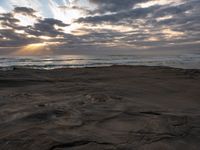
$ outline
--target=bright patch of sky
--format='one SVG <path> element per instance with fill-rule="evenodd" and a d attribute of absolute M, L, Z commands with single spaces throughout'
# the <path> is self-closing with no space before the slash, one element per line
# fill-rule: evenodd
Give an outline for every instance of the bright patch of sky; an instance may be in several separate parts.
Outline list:
<path fill-rule="evenodd" d="M 33 9 L 38 11 L 40 15 L 44 17 L 45 18 L 52 18 L 59 19 L 66 22 L 67 18 L 69 20 L 72 20 L 72 18 L 76 18 L 81 15 L 78 11 L 73 9 L 69 10 L 63 8 L 63 10 L 60 6 L 68 8 L 75 6 L 90 7 L 89 4 L 90 3 L 86 0 L 79 1 L 73 0 L 1 0 L 0 3 L 0 12 L 4 12 L 6 10 L 10 11 L 16 7 L 28 7 L 33 8 Z"/>

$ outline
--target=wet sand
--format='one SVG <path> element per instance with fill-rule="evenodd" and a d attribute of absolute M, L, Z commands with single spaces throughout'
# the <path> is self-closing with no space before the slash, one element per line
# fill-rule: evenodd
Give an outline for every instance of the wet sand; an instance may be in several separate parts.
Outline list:
<path fill-rule="evenodd" d="M 188 70 L 163 67 L 127 66 L 113 66 L 111 67 L 72 69 L 41 70 L 21 69 L 16 69 L 12 71 L 0 71 L 0 150 L 200 150 L 200 70 Z"/>

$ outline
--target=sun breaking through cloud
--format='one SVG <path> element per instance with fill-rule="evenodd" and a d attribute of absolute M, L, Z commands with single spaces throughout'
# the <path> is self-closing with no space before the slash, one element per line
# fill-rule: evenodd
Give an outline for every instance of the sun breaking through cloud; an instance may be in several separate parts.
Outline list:
<path fill-rule="evenodd" d="M 125 0 L 121 1 L 115 0 L 38 0 L 1 0 L 0 5 L 0 54 L 17 54 L 21 55 L 28 54 L 32 55 L 39 54 L 64 54 L 69 52 L 88 52 L 105 50 L 112 51 L 119 50 L 123 53 L 124 50 L 133 51 L 141 50 L 145 49 L 150 51 L 154 49 L 162 51 L 163 49 L 168 50 L 175 49 L 199 50 L 200 32 L 199 33 L 200 25 L 200 0 L 193 0 L 189 1 L 183 0 L 174 1 L 170 0 Z"/>

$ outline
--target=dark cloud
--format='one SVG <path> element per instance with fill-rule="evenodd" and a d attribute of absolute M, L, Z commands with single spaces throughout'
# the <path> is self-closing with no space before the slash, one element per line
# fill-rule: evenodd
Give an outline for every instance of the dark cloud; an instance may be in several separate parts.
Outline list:
<path fill-rule="evenodd" d="M 79 18 L 77 21 L 77 22 L 90 23 L 94 24 L 105 23 L 115 23 L 120 22 L 124 23 L 124 21 L 128 21 L 134 22 L 135 19 L 140 19 L 140 18 L 144 19 L 150 13 L 154 10 L 160 6 L 151 6 L 153 7 L 145 8 L 141 8 L 133 9 L 125 11 L 123 11 L 113 14 L 106 15 L 92 16 L 87 17 L 83 18 Z"/>
<path fill-rule="evenodd" d="M 69 25 L 62 22 L 62 21 L 50 18 L 40 19 L 39 19 L 37 23 L 36 23 L 32 26 L 22 26 L 18 24 L 19 22 L 19 20 L 15 18 L 14 17 L 12 13 L 3 13 L 5 14 L 0 14 L 0 25 L 6 29 L 0 29 L 0 47 L 8 48 L 9 47 L 20 47 L 29 44 L 34 43 L 38 43 L 44 41 L 37 36 L 46 36 L 55 37 L 59 35 L 66 35 L 61 29 L 57 29 L 56 30 L 55 25 L 58 27 L 65 27 Z"/>
<path fill-rule="evenodd" d="M 54 37 L 59 35 L 63 35 L 66 33 L 63 33 L 62 29 L 56 29 L 55 25 L 59 27 L 65 27 L 69 25 L 62 22 L 62 21 L 50 18 L 46 18 L 42 20 L 39 20 L 39 22 L 33 25 L 35 26 L 31 27 L 30 27 L 26 29 L 26 32 L 32 35 L 39 36 L 49 36 Z"/>
<path fill-rule="evenodd" d="M 200 1 L 194 1 L 192 2 L 188 2 L 178 5 L 165 5 L 163 6 L 159 5 L 155 5 L 150 7 L 144 8 L 138 8 L 132 9 L 134 8 L 128 9 L 124 9 L 115 13 L 103 15 L 94 15 L 86 17 L 80 18 L 76 21 L 78 22 L 95 24 L 104 23 L 108 23 L 112 24 L 115 23 L 120 22 L 124 24 L 128 23 L 133 22 L 137 19 L 141 19 L 145 21 L 150 23 L 160 17 L 171 16 L 173 16 L 173 19 L 179 20 L 180 22 L 180 20 L 184 22 L 187 19 L 194 20 L 198 20 L 191 17 L 193 16 L 191 16 L 187 17 L 186 14 L 187 11 L 191 11 L 190 13 L 193 15 L 194 8 L 200 4 Z M 166 25 L 174 22 L 174 20 L 171 22 L 169 21 L 173 20 L 168 19 L 161 22 L 160 23 L 166 24 Z M 199 14 L 199 8 L 198 6 L 195 10 L 196 15 L 198 11 Z M 100 3 L 100 1 L 96 0 L 93 1 L 98 1 L 96 2 Z M 108 1 L 109 3 L 114 1 Z M 114 4 L 118 4 L 117 2 Z M 103 4 L 104 2 L 104 1 L 102 2 Z"/>
<path fill-rule="evenodd" d="M 26 16 L 30 16 L 38 18 L 37 17 L 35 14 L 36 12 L 34 9 L 25 7 L 15 7 L 13 11 L 15 12 L 13 13 L 18 13 L 22 14 Z"/>
<path fill-rule="evenodd" d="M 67 24 L 66 24 L 59 20 L 51 18 L 46 18 L 44 19 L 39 21 L 40 24 L 50 25 L 54 26 L 52 25 L 57 25 L 61 27 L 64 27 L 69 25 Z"/>
<path fill-rule="evenodd" d="M 18 24 L 20 21 L 18 19 L 14 18 L 14 17 L 12 13 L 2 13 L 4 14 L 0 14 L 0 22 L 1 26 L 5 28 L 9 28 L 18 30 L 22 30 L 25 28 L 22 26 L 18 25 Z"/>
<path fill-rule="evenodd" d="M 154 17 L 160 17 L 170 15 L 177 15 L 184 14 L 186 11 L 191 10 L 195 7 L 190 4 L 192 3 L 183 3 L 183 4 L 172 6 L 174 5 L 170 6 L 171 5 L 160 7 L 161 8 L 156 10 L 152 13 L 154 13 Z M 195 3 L 194 4 L 195 6 Z"/>
<path fill-rule="evenodd" d="M 139 49 L 143 47 L 150 49 L 166 48 L 170 48 L 178 46 L 179 48 L 184 46 L 188 48 L 193 49 L 197 49 L 197 45 L 200 45 L 199 40 L 200 42 L 200 12 L 199 5 L 200 1 L 194 0 L 175 5 L 168 4 L 166 5 L 155 5 L 150 7 L 144 8 L 139 8 L 123 9 L 123 7 L 118 8 L 115 13 L 104 15 L 104 14 L 85 17 L 86 18 L 79 18 L 76 22 L 90 24 L 94 26 L 107 24 L 112 25 L 122 25 L 126 26 L 131 27 L 133 31 L 127 32 L 122 32 L 116 35 L 116 31 L 112 32 L 109 32 L 109 35 L 104 33 L 96 34 L 94 30 L 87 39 L 93 39 L 97 43 L 100 41 L 106 42 L 104 40 L 105 38 L 110 45 L 114 43 L 119 46 L 130 47 L 134 48 Z M 195 44 L 194 48 L 192 48 L 192 43 L 196 43 Z M 96 1 L 97 4 L 102 2 L 100 1 Z M 116 5 L 112 6 L 117 8 Z M 101 3 L 107 3 L 104 1 Z M 109 1 L 109 3 L 114 1 Z"/>
<path fill-rule="evenodd" d="M 27 38 L 25 34 L 21 34 L 17 33 L 12 29 L 1 29 L 0 32 L 0 38 L 1 36 L 0 43 L 0 47 L 17 47 L 24 46 L 24 45 L 36 42 L 39 42 L 40 40 L 36 38 Z"/>
<path fill-rule="evenodd" d="M 19 22 L 19 20 L 15 18 L 14 17 L 12 13 L 2 13 L 4 14 L 0 14 L 0 19 L 2 27 L 3 26 L 9 27 L 13 27 L 13 25 L 17 25 L 15 24 Z"/>
<path fill-rule="evenodd" d="M 91 10 L 88 9 L 88 8 L 77 6 L 70 6 L 63 5 L 59 6 L 59 8 L 67 11 L 69 10 L 70 12 L 71 9 L 80 11 L 86 14 L 91 14 L 92 13 Z"/>
<path fill-rule="evenodd" d="M 200 1 L 192 0 L 194 1 L 187 2 L 180 5 L 174 6 L 162 7 L 154 12 L 153 14 L 153 18 L 156 18 L 154 19 L 148 20 L 148 23 L 151 23 L 154 27 L 158 28 L 162 27 L 166 27 L 170 28 L 175 31 L 183 32 L 187 35 L 188 39 L 191 35 L 196 35 L 196 37 L 200 37 L 200 29 L 200 11 L 199 7 L 200 5 Z M 155 20 L 160 17 L 164 17 L 166 16 L 171 16 L 171 18 L 162 20 Z"/>
<path fill-rule="evenodd" d="M 149 0 L 91 0 L 89 1 L 95 4 L 97 4 L 98 8 L 92 12 L 95 14 L 96 13 L 100 13 L 100 14 L 108 12 L 118 12 L 124 10 L 132 9 L 133 8 L 135 4 L 147 1 Z"/>
<path fill-rule="evenodd" d="M 24 27 L 23 27 L 19 25 L 18 26 L 19 20 L 15 18 L 14 17 L 12 13 L 3 13 L 5 14 L 0 14 L 0 24 L 4 29 L 0 29 L 0 47 L 6 48 L 9 47 L 14 47 L 23 46 L 23 45 L 28 43 L 31 42 L 32 39 L 30 39 L 30 41 L 24 37 L 27 37 L 23 34 L 21 34 L 14 32 L 17 30 L 24 30 Z"/>
<path fill-rule="evenodd" d="M 0 14 L 0 20 L 5 22 L 14 23 L 19 22 L 19 20 L 15 18 L 14 18 L 12 13 L 4 13 Z"/>

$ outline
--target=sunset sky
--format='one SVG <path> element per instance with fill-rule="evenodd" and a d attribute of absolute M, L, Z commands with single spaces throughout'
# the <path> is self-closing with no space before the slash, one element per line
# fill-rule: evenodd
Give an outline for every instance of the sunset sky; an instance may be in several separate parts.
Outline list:
<path fill-rule="evenodd" d="M 162 51 L 181 50 L 196 51 L 200 50 L 200 0 L 115 0 L 0 0 L 0 55 L 27 55 L 56 54 L 79 53 L 85 52 L 89 53 L 94 52 L 109 51 L 113 53 L 116 51 L 124 52 L 122 51 L 150 51 L 155 50 Z"/>

